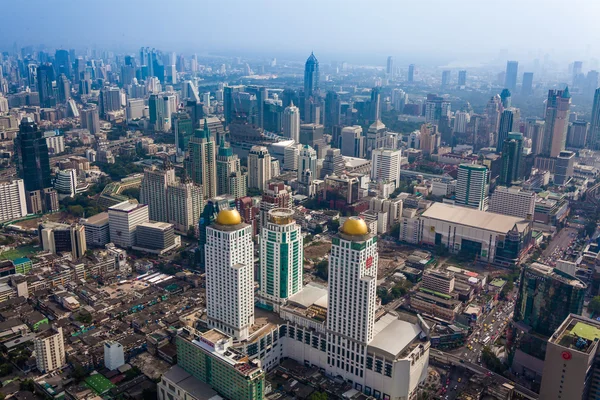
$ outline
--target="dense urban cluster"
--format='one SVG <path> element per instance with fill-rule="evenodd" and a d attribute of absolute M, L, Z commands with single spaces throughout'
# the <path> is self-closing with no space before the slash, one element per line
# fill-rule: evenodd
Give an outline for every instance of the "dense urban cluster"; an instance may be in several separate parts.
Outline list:
<path fill-rule="evenodd" d="M 136 53 L 25 46 L 0 53 L 0 398 L 187 400 L 332 399 L 420 400 L 425 399 L 594 399 L 600 397 L 600 273 L 600 92 L 597 60 L 561 66 L 537 59 L 524 65 L 503 59 L 470 70 L 399 64 L 391 56 L 374 67 L 338 62 L 320 63 L 312 52 L 306 61 L 198 56 L 143 47 Z"/>

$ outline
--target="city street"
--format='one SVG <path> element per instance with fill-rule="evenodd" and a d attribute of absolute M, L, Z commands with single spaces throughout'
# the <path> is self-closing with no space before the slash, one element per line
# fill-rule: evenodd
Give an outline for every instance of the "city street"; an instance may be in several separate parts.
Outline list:
<path fill-rule="evenodd" d="M 573 240 L 577 237 L 578 232 L 575 228 L 566 227 L 559 232 L 550 242 L 548 246 L 542 253 L 541 261 L 553 262 L 554 260 L 559 259 L 562 255 L 562 253 L 566 250 Z"/>

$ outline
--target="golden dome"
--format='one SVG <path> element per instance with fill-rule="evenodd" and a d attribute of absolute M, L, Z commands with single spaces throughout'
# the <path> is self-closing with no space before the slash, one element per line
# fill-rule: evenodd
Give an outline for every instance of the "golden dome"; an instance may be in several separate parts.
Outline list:
<path fill-rule="evenodd" d="M 229 209 L 225 210 L 221 210 L 218 214 L 216 219 L 216 223 L 222 225 L 236 225 L 242 223 L 242 219 L 240 215 L 237 210 L 233 209 Z"/>
<path fill-rule="evenodd" d="M 368 229 L 367 225 L 364 220 L 358 217 L 349 217 L 344 223 L 341 229 L 342 233 L 349 235 L 364 235 L 368 234 Z"/>

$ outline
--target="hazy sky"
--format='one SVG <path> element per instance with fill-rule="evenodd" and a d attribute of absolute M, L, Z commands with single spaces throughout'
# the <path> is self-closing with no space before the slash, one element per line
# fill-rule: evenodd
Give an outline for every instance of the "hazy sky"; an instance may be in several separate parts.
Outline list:
<path fill-rule="evenodd" d="M 7 49 L 17 40 L 18 46 L 44 44 L 49 47 L 80 48 L 96 45 L 102 48 L 134 50 L 143 45 L 168 50 L 200 53 L 219 49 L 225 52 L 248 54 L 255 52 L 266 57 L 309 53 L 312 49 L 322 60 L 333 59 L 395 56 L 399 59 L 412 57 L 426 59 L 494 58 L 501 49 L 507 49 L 509 57 L 538 57 L 548 53 L 557 58 L 582 59 L 593 57 L 600 47 L 600 33 L 597 20 L 600 13 L 600 2 L 596 0 L 305 0 L 297 1 L 267 0 L 3 0 L 0 21 L 0 48 Z"/>

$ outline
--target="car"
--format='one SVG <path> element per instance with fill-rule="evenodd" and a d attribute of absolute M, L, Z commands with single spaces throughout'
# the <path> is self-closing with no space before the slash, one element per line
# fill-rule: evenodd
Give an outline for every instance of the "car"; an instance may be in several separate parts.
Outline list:
<path fill-rule="evenodd" d="M 456 390 L 457 390 L 458 385 L 455 385 L 453 389 Z"/>
<path fill-rule="evenodd" d="M 460 383 L 462 379 L 462 378 L 459 377 L 457 381 L 459 382 L 457 383 Z"/>

